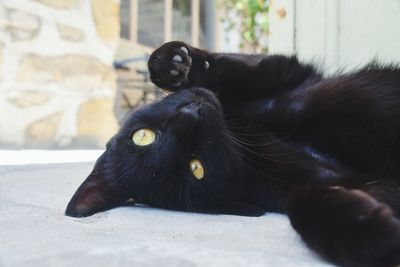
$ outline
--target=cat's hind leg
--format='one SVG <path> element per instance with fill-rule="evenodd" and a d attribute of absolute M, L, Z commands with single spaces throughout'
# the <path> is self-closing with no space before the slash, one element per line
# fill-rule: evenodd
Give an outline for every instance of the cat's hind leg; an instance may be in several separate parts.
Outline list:
<path fill-rule="evenodd" d="M 288 205 L 288 214 L 292 225 L 301 236 L 307 245 L 324 257 L 341 266 L 386 267 L 400 265 L 400 221 L 394 216 L 391 208 L 386 204 L 378 201 L 366 192 L 357 189 L 349 190 L 339 187 L 311 186 L 295 190 L 292 195 Z"/>

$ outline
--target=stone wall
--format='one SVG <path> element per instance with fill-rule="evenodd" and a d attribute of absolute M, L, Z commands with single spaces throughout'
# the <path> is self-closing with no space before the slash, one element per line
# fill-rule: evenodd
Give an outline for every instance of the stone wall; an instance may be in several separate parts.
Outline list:
<path fill-rule="evenodd" d="M 119 0 L 0 0 L 0 147 L 33 147 L 37 148 L 62 147 L 103 147 L 105 143 L 117 130 L 117 124 L 113 111 L 113 106 L 116 88 L 116 76 L 112 66 L 115 50 L 119 36 Z"/>

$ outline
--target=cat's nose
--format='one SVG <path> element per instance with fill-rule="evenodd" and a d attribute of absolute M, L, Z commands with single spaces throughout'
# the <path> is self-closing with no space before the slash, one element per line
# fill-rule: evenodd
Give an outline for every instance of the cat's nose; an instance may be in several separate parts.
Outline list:
<path fill-rule="evenodd" d="M 201 116 L 201 102 L 193 102 L 189 104 L 184 106 L 179 109 L 179 113 L 181 113 L 184 115 L 189 116 L 195 119 L 199 119 Z"/>
<path fill-rule="evenodd" d="M 181 136 L 181 137 L 185 136 L 189 136 L 200 126 L 203 119 L 201 111 L 201 102 L 193 102 L 178 108 L 177 113 L 174 119 L 173 127 L 175 128 L 177 134 Z"/>

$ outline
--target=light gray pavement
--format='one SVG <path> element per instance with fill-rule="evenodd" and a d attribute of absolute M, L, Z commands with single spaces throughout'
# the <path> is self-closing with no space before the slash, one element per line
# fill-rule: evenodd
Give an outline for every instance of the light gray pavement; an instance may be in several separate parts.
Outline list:
<path fill-rule="evenodd" d="M 40 267 L 51 266 L 86 266 L 206 266 L 269 266 L 273 267 L 314 266 L 329 266 L 306 248 L 292 228 L 284 215 L 270 214 L 257 218 L 221 215 L 207 215 L 168 211 L 145 207 L 125 207 L 115 209 L 82 219 L 66 217 L 63 213 L 68 201 L 78 186 L 91 170 L 93 163 L 73 163 L 8 166 L 0 166 L 0 266 L 36 266 Z"/>

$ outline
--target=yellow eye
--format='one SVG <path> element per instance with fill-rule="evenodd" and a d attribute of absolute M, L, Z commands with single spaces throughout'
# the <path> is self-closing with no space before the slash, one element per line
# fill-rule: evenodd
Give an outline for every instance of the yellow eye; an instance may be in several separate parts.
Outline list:
<path fill-rule="evenodd" d="M 199 160 L 195 159 L 194 159 L 190 161 L 190 168 L 193 175 L 199 180 L 204 178 L 204 169 L 202 164 Z"/>
<path fill-rule="evenodd" d="M 152 130 L 147 128 L 143 128 L 134 132 L 132 139 L 135 145 L 140 146 L 146 146 L 151 144 L 155 141 L 156 137 L 156 133 Z"/>

